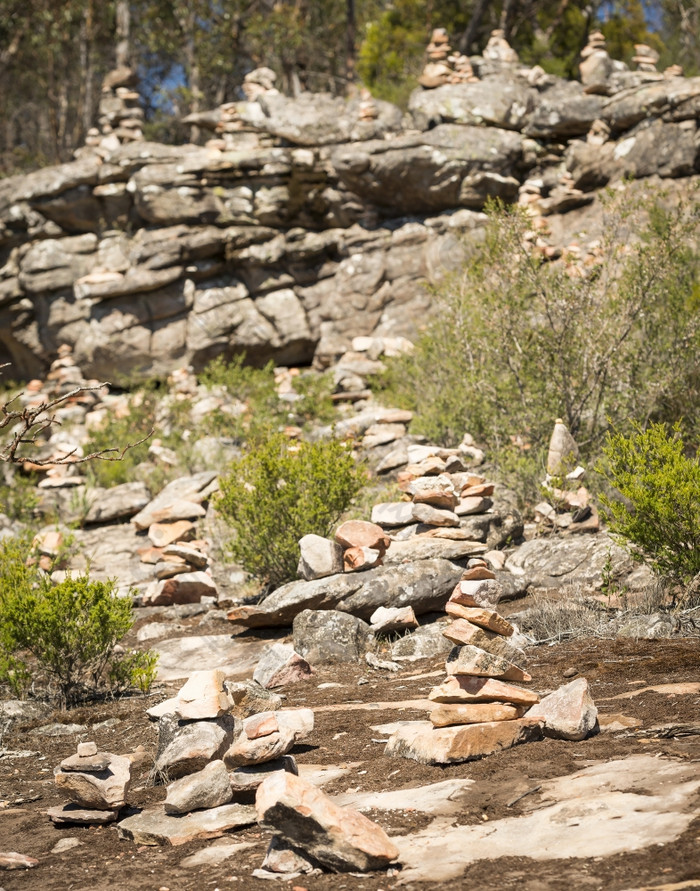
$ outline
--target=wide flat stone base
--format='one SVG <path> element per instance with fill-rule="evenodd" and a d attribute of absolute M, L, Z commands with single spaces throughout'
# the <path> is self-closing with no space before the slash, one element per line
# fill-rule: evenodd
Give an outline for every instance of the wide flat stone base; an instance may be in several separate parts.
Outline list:
<path fill-rule="evenodd" d="M 147 845 L 179 845 L 195 839 L 215 838 L 229 830 L 254 824 L 256 820 L 255 807 L 237 804 L 229 804 L 180 816 L 166 816 L 162 805 L 129 817 L 121 821 L 118 826 L 119 837 Z"/>
<path fill-rule="evenodd" d="M 400 756 L 430 765 L 450 764 L 473 760 L 510 748 L 518 744 L 538 740 L 543 737 L 543 724 L 542 720 L 525 717 L 520 719 L 438 728 L 434 728 L 430 721 L 410 722 L 399 728 L 387 742 L 385 754 L 392 756 Z"/>

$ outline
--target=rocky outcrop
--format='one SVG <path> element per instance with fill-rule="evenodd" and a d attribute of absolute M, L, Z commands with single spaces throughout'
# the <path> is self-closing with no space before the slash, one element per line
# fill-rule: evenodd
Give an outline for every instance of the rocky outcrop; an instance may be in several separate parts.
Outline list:
<path fill-rule="evenodd" d="M 535 197 L 536 212 L 550 215 L 552 238 L 566 238 L 580 226 L 577 214 L 551 217 L 592 202 L 594 190 L 627 177 L 689 177 L 700 171 L 700 80 L 604 65 L 582 83 L 565 81 L 511 62 L 497 65 L 488 57 L 472 61 L 480 77 L 454 74 L 437 88 L 416 90 L 404 119 L 394 106 L 365 97 L 348 102 L 327 95 L 286 98 L 271 88 L 250 94 L 254 97 L 207 114 L 201 122 L 226 135 L 201 146 L 113 140 L 81 148 L 75 161 L 0 182 L 0 362 L 10 361 L 16 377 L 39 375 L 63 342 L 73 347 L 76 360 L 89 376 L 159 375 L 187 363 L 199 368 L 219 353 L 245 352 L 252 361 L 326 366 L 346 350 L 354 336 L 413 336 L 430 308 L 428 285 L 462 261 L 469 241 L 478 240 L 485 218 L 480 212 L 489 197 L 514 202 L 523 191 Z"/>

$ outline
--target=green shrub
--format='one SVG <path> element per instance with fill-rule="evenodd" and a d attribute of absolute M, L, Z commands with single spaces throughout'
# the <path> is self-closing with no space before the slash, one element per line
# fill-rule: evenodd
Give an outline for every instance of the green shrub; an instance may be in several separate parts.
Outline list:
<path fill-rule="evenodd" d="M 624 542 L 636 560 L 648 563 L 655 572 L 675 583 L 687 586 L 700 571 L 700 463 L 697 457 L 686 456 L 678 424 L 671 429 L 662 423 L 653 423 L 645 430 L 637 426 L 631 435 L 616 433 L 609 434 L 603 449 L 604 458 L 598 469 L 606 479 L 622 496 L 622 500 L 607 496 L 600 497 L 609 515 L 610 530 Z"/>
<path fill-rule="evenodd" d="M 282 434 L 276 433 L 231 466 L 230 473 L 222 478 L 216 508 L 236 534 L 229 547 L 231 556 L 248 571 L 273 588 L 296 577 L 299 554 L 298 539 L 307 534 L 327 535 L 364 483 L 365 470 L 355 464 L 352 454 L 337 440 L 310 442 L 291 442 Z"/>
<path fill-rule="evenodd" d="M 149 653 L 115 650 L 115 645 L 133 625 L 131 597 L 117 598 L 114 580 L 104 582 L 90 581 L 87 575 L 68 578 L 56 585 L 27 558 L 31 551 L 31 538 L 9 538 L 0 542 L 0 683 L 7 684 L 15 695 L 24 695 L 31 679 L 33 687 L 41 688 L 67 706 L 105 690 L 121 692 L 134 687 L 145 692 L 154 680 L 156 657 Z"/>
<path fill-rule="evenodd" d="M 520 210 L 491 206 L 484 244 L 461 272 L 446 283 L 435 296 L 436 314 L 412 353 L 391 361 L 383 381 L 388 400 L 416 412 L 412 428 L 439 443 L 453 444 L 467 431 L 487 445 L 490 454 L 508 447 L 519 436 L 536 451 L 547 444 L 555 418 L 562 417 L 581 447 L 584 458 L 598 453 L 609 421 L 622 430 L 629 420 L 695 418 L 690 408 L 700 393 L 700 292 L 697 255 L 692 246 L 697 241 L 700 206 L 680 203 L 669 210 L 663 208 L 663 196 L 638 201 L 626 195 L 636 190 L 629 186 L 621 198 L 609 199 L 604 232 L 593 263 L 572 264 L 570 256 L 552 263 L 532 248 L 531 220 Z"/>

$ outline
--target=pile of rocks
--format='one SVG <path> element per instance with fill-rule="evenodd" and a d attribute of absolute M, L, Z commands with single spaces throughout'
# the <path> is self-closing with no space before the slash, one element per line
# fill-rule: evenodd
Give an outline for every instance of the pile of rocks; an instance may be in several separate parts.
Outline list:
<path fill-rule="evenodd" d="M 524 653 L 517 645 L 523 639 L 517 629 L 495 610 L 503 590 L 484 560 L 472 559 L 446 605 L 446 611 L 453 621 L 442 633 L 454 646 L 446 660 L 447 679 L 430 692 L 429 699 L 438 705 L 431 711 L 429 721 L 407 722 L 396 730 L 387 743 L 386 754 L 405 757 L 427 764 L 448 764 L 478 759 L 518 744 L 541 739 L 543 734 L 578 741 L 597 729 L 597 711 L 590 697 L 586 679 L 578 679 L 540 700 L 540 695 L 515 684 L 532 682 L 532 678 L 517 662 L 523 663 Z"/>
<path fill-rule="evenodd" d="M 638 71 L 650 73 L 658 73 L 656 65 L 659 60 L 659 53 L 650 46 L 643 44 L 635 44 L 635 55 L 632 60 L 637 66 Z"/>
<path fill-rule="evenodd" d="M 85 145 L 103 157 L 123 144 L 143 140 L 143 126 L 144 112 L 141 106 L 141 96 L 134 88 L 138 79 L 135 71 L 127 66 L 123 66 L 109 72 L 103 80 L 99 111 L 98 127 L 89 129 L 86 138 Z"/>
<path fill-rule="evenodd" d="M 203 597 L 217 597 L 217 591 L 209 562 L 207 541 L 196 539 L 196 528 L 191 519 L 179 519 L 166 522 L 154 522 L 148 528 L 148 535 L 151 545 L 139 549 L 141 562 L 154 565 L 155 580 L 148 586 L 141 600 L 143 606 L 157 606 L 201 602 Z M 193 502 L 194 506 L 203 510 L 200 503 Z"/>
<path fill-rule="evenodd" d="M 441 27 L 433 30 L 430 42 L 426 50 L 427 62 L 419 79 L 420 85 L 428 90 L 447 84 L 470 83 L 478 80 L 468 57 L 459 53 L 453 53 L 452 48 L 449 44 L 449 37 L 447 31 Z"/>
<path fill-rule="evenodd" d="M 539 503 L 535 508 L 535 516 L 539 523 L 550 528 L 555 528 L 566 535 L 575 532 L 597 532 L 600 527 L 599 516 L 588 490 L 582 483 L 585 476 L 585 468 L 578 464 L 579 451 L 577 443 L 562 420 L 556 419 L 549 447 L 546 467 L 547 475 L 541 486 L 551 495 L 549 501 Z"/>
<path fill-rule="evenodd" d="M 131 758 L 104 752 L 99 752 L 94 742 L 78 743 L 77 754 L 63 760 L 54 772 L 56 784 L 71 802 L 61 807 L 50 808 L 47 812 L 54 825 L 75 824 L 88 825 L 109 823 L 117 820 L 121 809 L 125 807 L 131 780 Z"/>
<path fill-rule="evenodd" d="M 614 65 L 606 49 L 606 39 L 601 31 L 595 30 L 589 34 L 587 44 L 581 52 L 581 61 L 579 67 L 581 79 L 586 93 L 593 93 L 608 94 L 608 79 L 615 69 Z"/>
<path fill-rule="evenodd" d="M 519 58 L 517 53 L 511 46 L 505 36 L 505 31 L 502 29 L 494 29 L 491 33 L 489 40 L 483 52 L 483 56 L 486 62 L 490 64 L 490 68 L 498 71 L 506 69 L 512 68 L 519 64 Z"/>

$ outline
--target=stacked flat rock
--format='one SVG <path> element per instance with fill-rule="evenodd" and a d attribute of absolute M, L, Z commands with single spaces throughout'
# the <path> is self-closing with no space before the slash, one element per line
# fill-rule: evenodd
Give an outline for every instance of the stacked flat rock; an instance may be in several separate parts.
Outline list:
<path fill-rule="evenodd" d="M 562 419 L 557 419 L 551 436 L 546 467 L 547 475 L 541 486 L 550 493 L 550 501 L 538 504 L 535 509 L 535 516 L 541 525 L 566 533 L 583 532 L 597 532 L 599 528 L 599 518 L 587 488 L 580 483 L 585 476 L 585 468 L 578 464 L 579 451 L 578 446 Z"/>
<path fill-rule="evenodd" d="M 427 61 L 419 81 L 424 88 L 430 89 L 447 84 L 470 82 L 477 80 L 468 57 L 461 54 L 452 52 L 452 48 L 449 44 L 449 37 L 446 30 L 439 27 L 432 32 L 431 40 L 426 49 Z"/>
<path fill-rule="evenodd" d="M 512 48 L 507 40 L 503 29 L 494 29 L 491 33 L 489 40 L 483 52 L 483 57 L 495 67 L 500 69 L 513 67 L 519 63 L 519 58 L 517 52 Z"/>
<path fill-rule="evenodd" d="M 659 53 L 650 46 L 643 44 L 635 44 L 635 55 L 632 60 L 637 66 L 638 71 L 653 73 L 657 73 L 656 65 L 659 60 Z"/>
<path fill-rule="evenodd" d="M 391 543 L 391 539 L 380 525 L 365 521 L 354 520 L 343 523 L 337 530 L 333 541 L 311 533 L 299 540 L 300 554 L 298 573 L 301 578 L 308 580 L 321 578 L 340 573 L 365 570 L 380 565 L 385 554 Z"/>
<path fill-rule="evenodd" d="M 515 628 L 495 610 L 501 595 L 501 587 L 484 560 L 473 559 L 452 594 L 446 608 L 453 621 L 442 634 L 455 644 L 446 661 L 447 679 L 429 693 L 429 698 L 436 703 L 428 721 L 407 723 L 397 730 L 387 743 L 386 755 L 398 755 L 429 764 L 445 764 L 473 760 L 542 736 L 543 719 L 526 717 L 527 710 L 540 700 L 538 695 L 515 684 L 531 682 L 531 676 L 513 660 L 522 661 L 522 652 L 510 642 Z"/>
<path fill-rule="evenodd" d="M 90 128 L 86 138 L 86 146 L 104 156 L 123 144 L 143 140 L 143 127 L 144 114 L 141 104 L 141 95 L 133 88 L 137 82 L 136 72 L 131 68 L 124 66 L 110 71 L 103 80 L 99 109 L 98 128 Z"/>
<path fill-rule="evenodd" d="M 362 88 L 360 95 L 360 101 L 358 111 L 358 116 L 361 121 L 371 121 L 376 120 L 379 116 L 379 109 L 370 91 L 366 88 Z"/>
<path fill-rule="evenodd" d="M 581 53 L 581 61 L 579 68 L 582 82 L 587 93 L 596 93 L 605 94 L 608 90 L 607 82 L 615 67 L 606 50 L 606 40 L 601 31 L 597 30 L 589 33 L 588 42 Z"/>
<path fill-rule="evenodd" d="M 78 744 L 77 754 L 64 759 L 54 772 L 55 783 L 71 802 L 66 806 L 49 809 L 48 815 L 55 824 L 71 823 L 88 824 L 106 823 L 117 819 L 119 810 L 125 806 L 131 778 L 131 760 L 127 757 L 99 751 L 93 741 Z"/>

